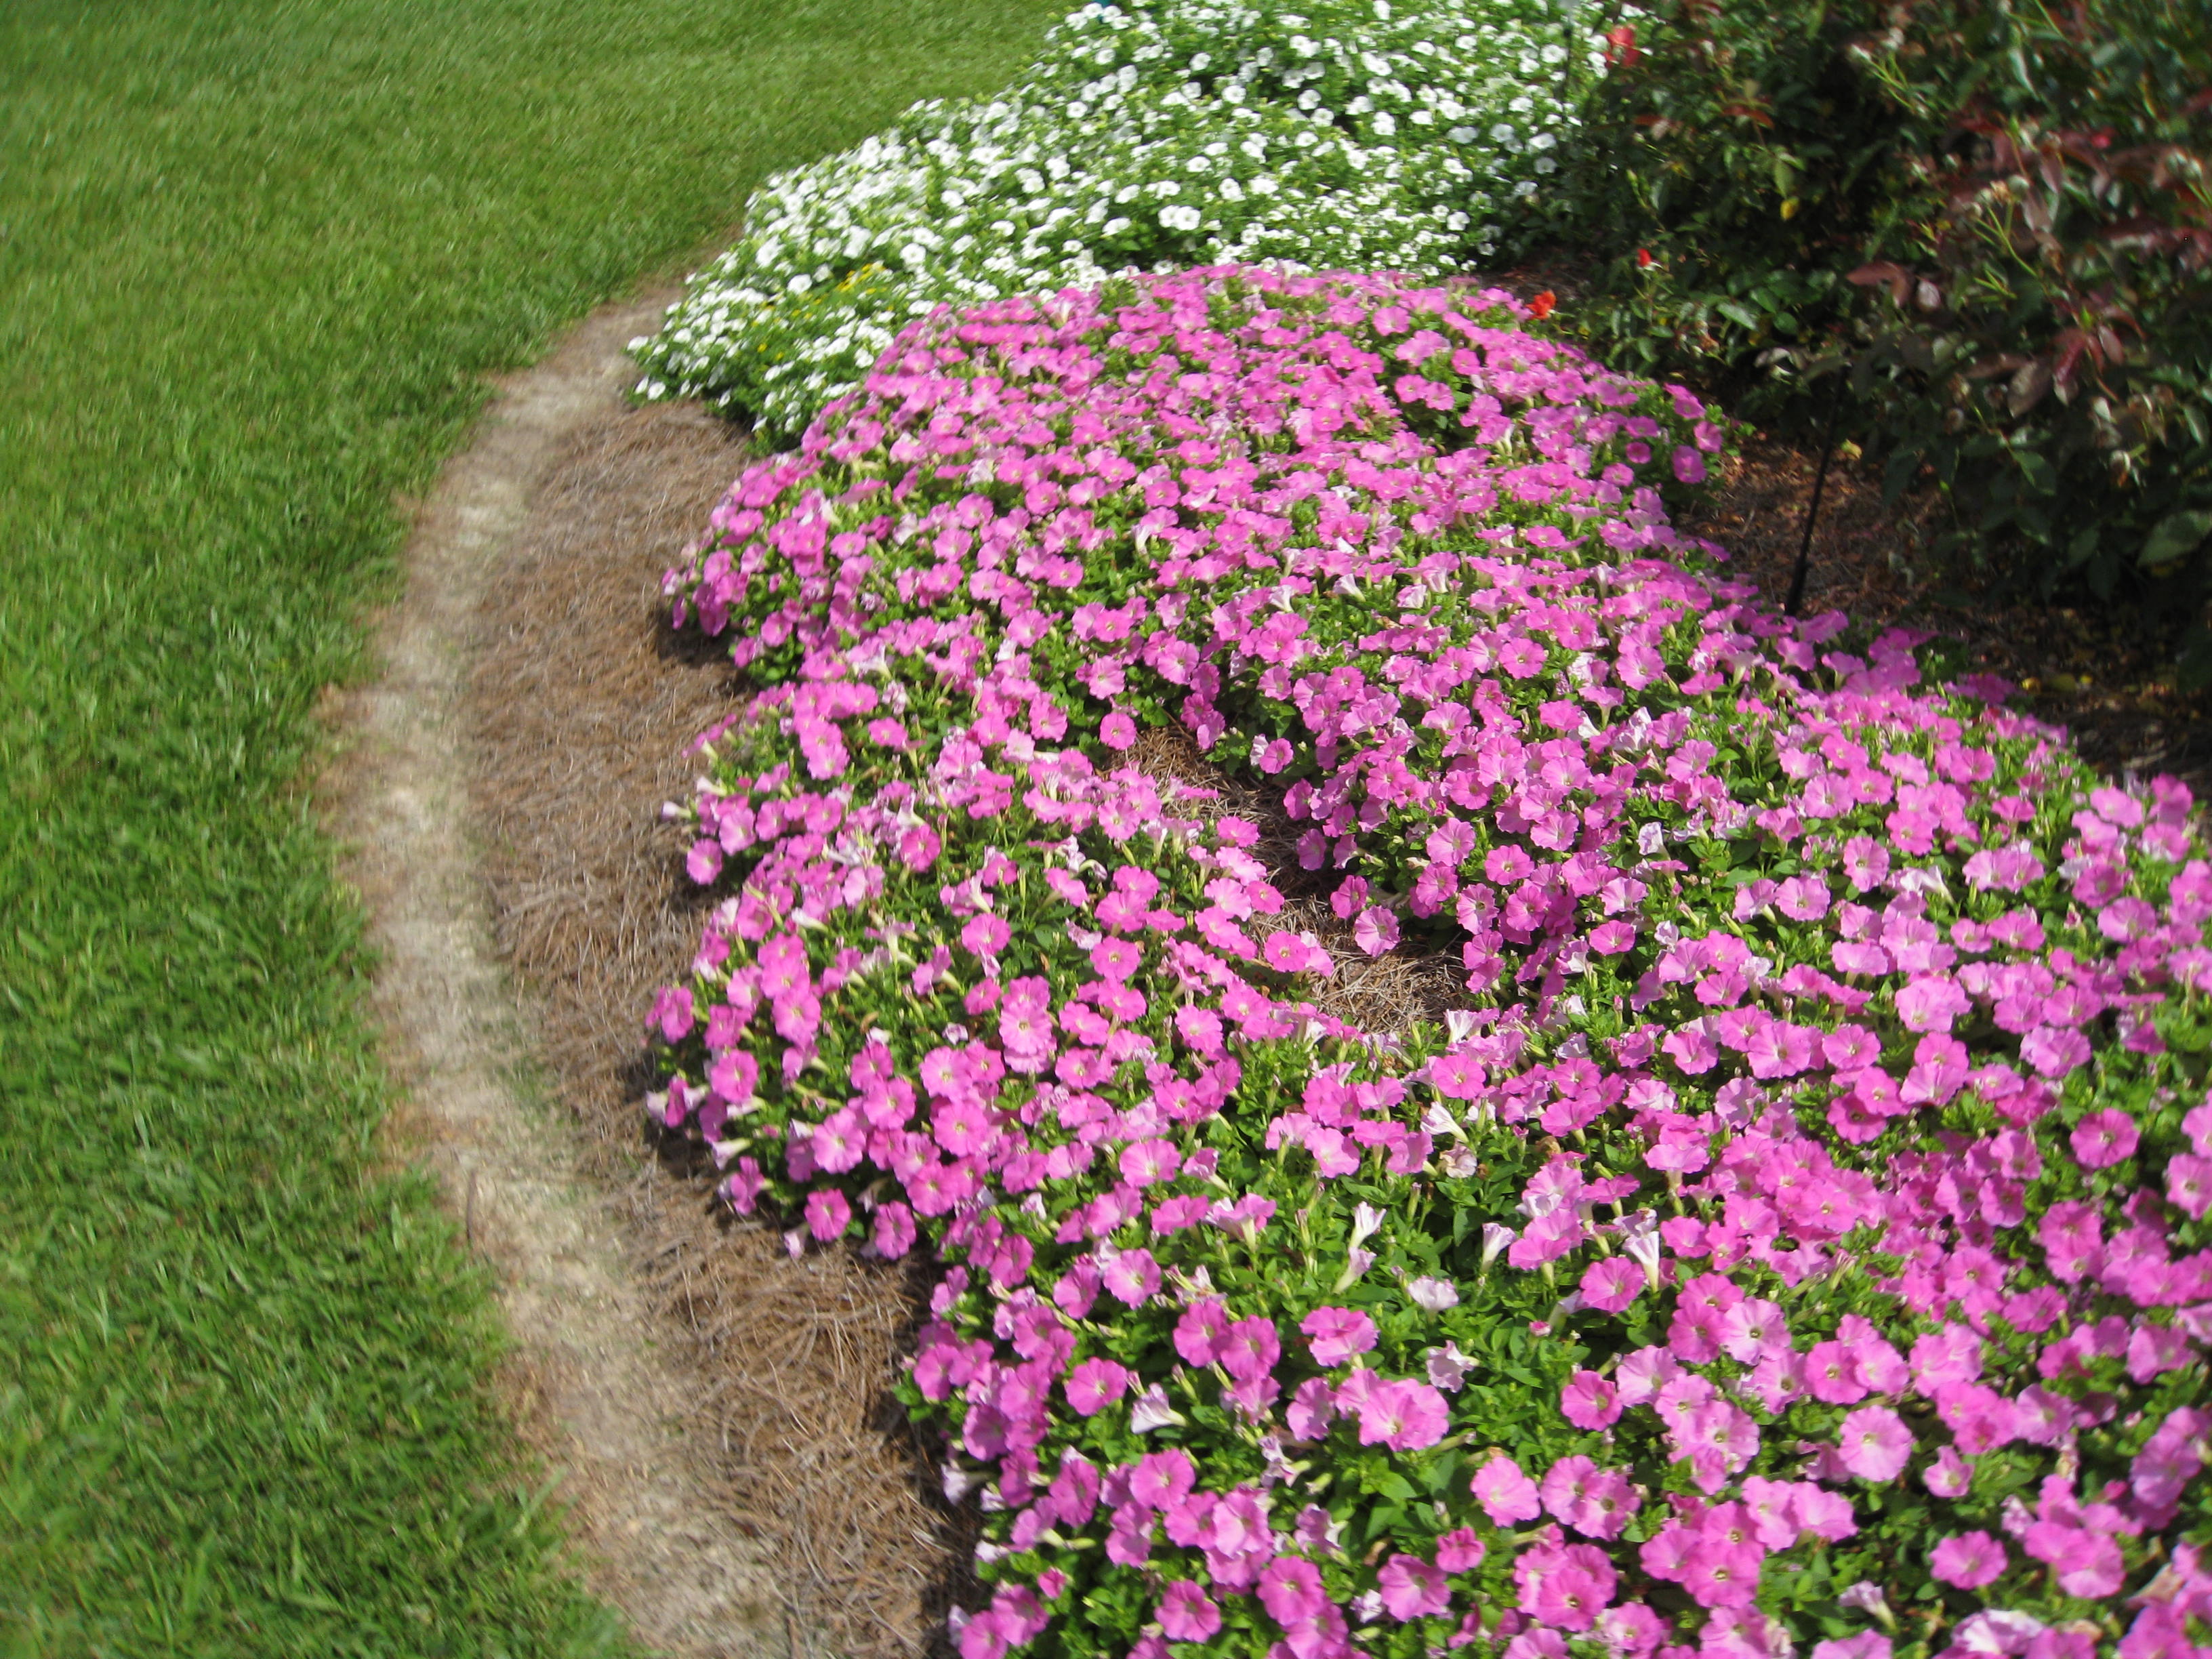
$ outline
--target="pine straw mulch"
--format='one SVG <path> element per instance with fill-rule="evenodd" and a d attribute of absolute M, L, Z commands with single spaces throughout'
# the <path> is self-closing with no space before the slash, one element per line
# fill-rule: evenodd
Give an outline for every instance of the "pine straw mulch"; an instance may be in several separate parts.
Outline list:
<path fill-rule="evenodd" d="M 624 1198 L 643 1280 L 690 1354 L 696 1422 L 723 1454 L 707 1481 L 739 1529 L 758 1540 L 784 1595 L 789 1659 L 833 1652 L 863 1659 L 911 1654 L 924 1647 L 966 1560 L 970 1525 L 930 1492 L 931 1467 L 888 1392 L 901 1343 L 921 1312 L 921 1271 L 867 1263 L 844 1251 L 790 1256 L 775 1231 L 732 1217 L 710 1197 L 708 1167 L 647 1134 L 639 1109 L 647 1086 L 641 1023 L 656 986 L 682 980 L 702 926 L 704 904 L 681 870 L 682 841 L 658 819 L 660 802 L 690 794 L 684 741 L 729 707 L 732 675 L 722 653 L 682 646 L 666 628 L 658 579 L 740 470 L 749 451 L 732 429 L 691 408 L 663 406 L 615 412 L 582 430 L 539 501 L 479 615 L 483 638 L 470 697 L 476 798 L 498 946 L 535 1003 L 549 1092 L 575 1119 L 593 1172 Z"/>

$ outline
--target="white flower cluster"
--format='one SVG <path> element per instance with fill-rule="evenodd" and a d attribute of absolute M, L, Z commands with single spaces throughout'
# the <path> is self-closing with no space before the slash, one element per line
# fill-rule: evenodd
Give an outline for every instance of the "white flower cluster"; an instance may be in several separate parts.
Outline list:
<path fill-rule="evenodd" d="M 939 307 L 1097 283 L 1118 272 L 1224 262 L 1437 275 L 1489 252 L 1499 198 L 1534 193 L 1571 123 L 1571 81 L 1602 72 L 1597 38 L 1573 21 L 1579 0 L 1126 0 L 1075 11 L 1049 33 L 1040 59 L 1016 89 L 995 99 L 923 103 L 852 151 L 771 178 L 748 204 L 748 236 L 694 281 L 659 335 L 635 343 L 645 397 L 699 397 L 787 434 L 858 382 L 902 325 Z"/>

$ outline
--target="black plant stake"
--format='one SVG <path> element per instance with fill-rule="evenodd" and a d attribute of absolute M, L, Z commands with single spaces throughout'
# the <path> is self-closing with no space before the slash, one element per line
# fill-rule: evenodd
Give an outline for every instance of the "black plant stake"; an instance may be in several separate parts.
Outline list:
<path fill-rule="evenodd" d="M 1826 476 L 1834 452 L 1848 376 L 1843 370 L 1838 370 L 1819 463 L 1805 520 L 1802 538 L 1784 608 L 1784 614 L 1794 618 L 1798 615 L 1807 580 L 1810 550 Z"/>

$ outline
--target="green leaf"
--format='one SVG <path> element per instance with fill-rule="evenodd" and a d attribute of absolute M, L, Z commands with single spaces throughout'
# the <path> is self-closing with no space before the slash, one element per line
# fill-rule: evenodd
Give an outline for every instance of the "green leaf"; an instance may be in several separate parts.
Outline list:
<path fill-rule="evenodd" d="M 2139 561 L 2146 568 L 2171 562 L 2191 553 L 2212 530 L 2212 509 L 2193 509 L 2172 514 L 2161 521 L 2146 539 Z"/>
<path fill-rule="evenodd" d="M 1721 315 L 1747 329 L 1756 331 L 1763 325 L 1764 319 L 1759 312 L 1739 301 L 1723 298 L 1716 304 L 1715 308 Z"/>

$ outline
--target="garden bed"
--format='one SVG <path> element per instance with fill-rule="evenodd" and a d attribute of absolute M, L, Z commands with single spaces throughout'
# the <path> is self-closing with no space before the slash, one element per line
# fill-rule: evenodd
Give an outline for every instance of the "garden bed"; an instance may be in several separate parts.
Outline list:
<path fill-rule="evenodd" d="M 2206 874 L 2180 787 L 2103 787 L 1969 663 L 1931 686 L 1909 637 L 1765 611 L 1720 551 L 1668 528 L 1723 438 L 1692 398 L 1601 373 L 1528 334 L 1502 296 L 1219 271 L 929 324 L 790 456 L 750 469 L 668 589 L 749 673 L 740 705 L 702 738 L 686 872 L 715 897 L 690 979 L 653 1001 L 671 1072 L 655 1111 L 711 1145 L 733 1207 L 775 1217 L 793 1251 L 848 1237 L 895 1260 L 926 1243 L 945 1261 L 905 1401 L 945 1434 L 947 1493 L 980 1493 L 988 1607 L 954 1613 L 963 1651 L 1338 1650 L 1480 1645 L 1528 1659 L 1592 1631 L 1617 1651 L 1905 1653 L 2087 1650 L 2092 1630 L 2153 1652 L 2200 1595 L 2183 1508 L 2203 1458 L 2188 1391 L 2208 1261 L 2198 1236 Z M 1455 951 L 1468 981 L 1442 1018 L 1355 1027 L 1327 1006 L 1341 945 L 1300 922 L 1298 884 L 1328 871 L 1328 907 L 1361 956 L 1419 963 Z M 1126 762 L 1178 722 L 1253 799 L 1249 811 Z M 2154 1592 L 2130 1626 L 2112 1598 L 2139 1577 Z"/>

